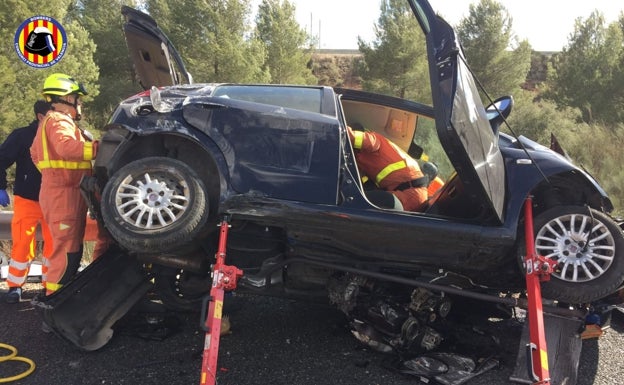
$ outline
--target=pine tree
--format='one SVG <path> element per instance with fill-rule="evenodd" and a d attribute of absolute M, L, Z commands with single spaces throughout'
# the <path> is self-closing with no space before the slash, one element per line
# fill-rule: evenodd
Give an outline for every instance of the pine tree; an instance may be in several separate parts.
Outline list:
<path fill-rule="evenodd" d="M 282 84 L 316 84 L 317 80 L 308 65 L 311 60 L 312 48 L 310 39 L 305 31 L 301 29 L 295 18 L 295 7 L 287 0 L 263 0 L 259 7 L 256 19 L 256 37 L 266 48 L 267 56 L 263 67 L 271 74 L 271 83 Z"/>
<path fill-rule="evenodd" d="M 358 38 L 359 50 L 363 53 L 365 65 L 361 70 L 364 89 L 371 91 L 424 102 L 431 101 L 430 85 L 426 51 L 423 33 L 406 1 L 400 0 L 382 0 L 380 7 L 381 12 L 378 21 L 374 27 L 376 38 L 372 43 L 368 43 Z"/>
<path fill-rule="evenodd" d="M 624 122 L 624 48 L 624 34 L 622 26 L 624 22 L 624 14 L 620 18 L 620 22 L 616 22 L 606 27 L 604 16 L 596 10 L 585 21 L 580 18 L 576 20 L 574 33 L 570 35 L 568 44 L 559 55 L 555 56 L 554 69 L 550 74 L 549 82 L 551 89 L 547 96 L 553 99 L 558 105 L 577 107 L 583 112 L 583 120 L 588 123 L 599 122 L 614 124 Z"/>
<path fill-rule="evenodd" d="M 268 80 L 268 74 L 261 69 L 265 53 L 262 46 L 248 36 L 251 34 L 250 22 L 250 0 L 191 0 L 175 3 L 175 7 L 165 0 L 147 0 L 146 5 L 149 12 L 176 47 L 196 82 L 262 82 Z"/>
<path fill-rule="evenodd" d="M 105 2 L 98 0 L 83 0 L 71 12 L 79 23 L 88 31 L 97 48 L 94 54 L 94 59 L 100 70 L 99 80 L 100 92 L 91 104 L 90 115 L 90 121 L 97 127 L 103 127 L 110 114 L 120 100 L 141 90 L 134 74 L 132 63 L 129 56 L 123 32 L 123 17 L 121 13 L 121 5 L 136 6 L 136 0 L 113 0 Z"/>
<path fill-rule="evenodd" d="M 518 42 L 512 31 L 512 18 L 504 7 L 494 0 L 482 0 L 476 5 L 470 5 L 468 17 L 461 21 L 457 29 L 458 38 L 464 50 L 469 66 L 484 87 L 486 92 L 494 98 L 505 95 L 512 95 L 520 90 L 521 85 L 525 83 L 531 62 L 531 48 L 527 41 Z"/>

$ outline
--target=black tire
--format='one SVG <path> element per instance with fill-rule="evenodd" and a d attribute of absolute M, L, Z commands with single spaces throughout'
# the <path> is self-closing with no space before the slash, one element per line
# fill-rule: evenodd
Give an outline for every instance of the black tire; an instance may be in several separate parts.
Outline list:
<path fill-rule="evenodd" d="M 205 296 L 209 295 L 212 284 L 210 273 L 202 274 L 191 273 L 180 269 L 177 270 L 164 268 L 168 271 L 159 274 L 154 277 L 155 284 L 154 289 L 156 294 L 167 309 L 174 311 L 200 311 L 202 306 L 202 302 Z"/>
<path fill-rule="evenodd" d="M 144 253 L 154 253 L 171 251 L 192 240 L 205 224 L 209 214 L 208 194 L 203 183 L 194 171 L 185 163 L 174 159 L 162 157 L 148 157 L 129 163 L 114 173 L 107 183 L 102 193 L 102 205 L 101 209 L 104 222 L 112 237 L 126 250 Z"/>
<path fill-rule="evenodd" d="M 588 303 L 603 298 L 617 289 L 624 280 L 624 236 L 618 225 L 606 214 L 584 206 L 557 206 L 537 215 L 534 219 L 535 247 L 537 254 L 559 262 L 549 280 L 542 283 L 542 297 L 572 304 Z"/>

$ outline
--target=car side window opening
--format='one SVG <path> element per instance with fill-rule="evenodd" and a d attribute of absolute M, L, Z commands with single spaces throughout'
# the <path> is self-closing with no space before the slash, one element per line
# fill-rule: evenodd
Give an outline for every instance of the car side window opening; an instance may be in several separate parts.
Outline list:
<path fill-rule="evenodd" d="M 428 179 L 427 187 L 429 198 L 433 197 L 444 184 L 445 177 L 452 174 L 450 163 L 437 137 L 435 130 L 435 122 L 433 118 L 413 112 L 365 102 L 343 100 L 346 124 L 357 130 L 363 130 L 380 134 L 389 140 L 417 161 L 422 171 Z M 361 181 L 363 191 L 370 199 L 371 192 L 380 189 L 365 177 Z M 441 171 L 436 159 L 440 159 Z"/>

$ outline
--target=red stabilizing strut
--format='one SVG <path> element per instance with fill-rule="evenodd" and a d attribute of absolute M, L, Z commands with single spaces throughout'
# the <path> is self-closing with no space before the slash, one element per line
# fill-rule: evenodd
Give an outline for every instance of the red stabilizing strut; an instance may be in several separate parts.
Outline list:
<path fill-rule="evenodd" d="M 544 323 L 540 281 L 547 280 L 552 269 L 552 265 L 544 258 L 537 255 L 534 242 L 532 203 L 532 198 L 528 196 L 525 202 L 525 229 L 526 251 L 525 261 L 528 308 L 527 314 L 529 325 L 529 332 L 530 342 L 527 346 L 527 355 L 528 373 L 534 384 L 539 384 L 550 385 L 550 380 L 548 358 Z"/>
<path fill-rule="evenodd" d="M 237 284 L 237 280 L 243 275 L 243 271 L 233 266 L 225 265 L 226 249 L 228 230 L 230 226 L 228 221 L 229 217 L 226 215 L 220 225 L 220 235 L 217 254 L 216 252 L 216 261 L 213 267 L 213 281 L 210 293 L 210 297 L 206 299 L 202 313 L 205 314 L 205 306 L 208 299 L 210 302 L 206 319 L 204 323 L 204 330 L 206 331 L 202 363 L 200 385 L 208 384 L 213 385 L 216 383 L 217 360 L 221 331 L 221 325 L 224 295 L 225 291 L 234 290 Z"/>

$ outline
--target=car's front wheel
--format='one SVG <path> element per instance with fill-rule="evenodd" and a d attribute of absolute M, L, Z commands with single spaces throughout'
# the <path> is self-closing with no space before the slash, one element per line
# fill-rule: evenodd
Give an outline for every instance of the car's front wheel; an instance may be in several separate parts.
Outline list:
<path fill-rule="evenodd" d="M 544 297 L 570 303 L 588 303 L 602 298 L 616 290 L 624 280 L 624 238 L 621 229 L 608 215 L 585 206 L 557 206 L 541 213 L 534 218 L 535 247 L 537 254 L 558 262 L 550 279 L 542 284 L 542 293 Z"/>
<path fill-rule="evenodd" d="M 190 241 L 201 229 L 208 217 L 208 195 L 204 185 L 196 173 L 186 164 L 178 160 L 164 157 L 148 157 L 129 163 L 114 173 L 105 186 L 102 195 L 102 214 L 105 224 L 111 235 L 124 249 L 145 253 L 155 253 L 173 250 Z"/>

